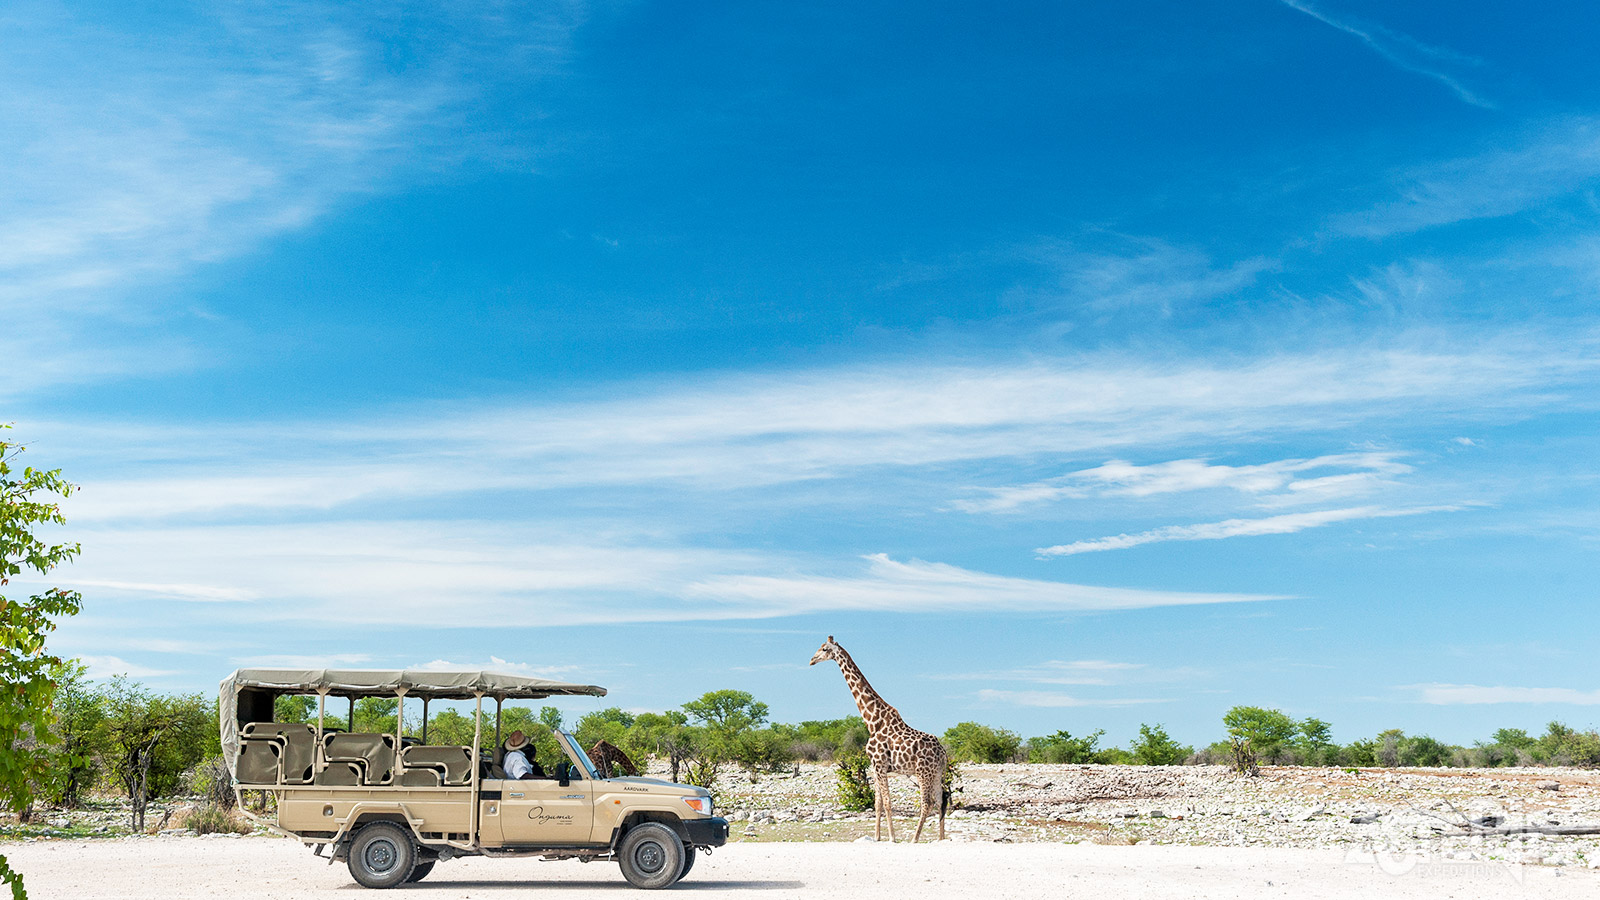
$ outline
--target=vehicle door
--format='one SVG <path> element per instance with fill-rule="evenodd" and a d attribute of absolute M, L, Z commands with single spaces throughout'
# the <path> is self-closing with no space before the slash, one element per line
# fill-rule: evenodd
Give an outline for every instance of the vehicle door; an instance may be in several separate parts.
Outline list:
<path fill-rule="evenodd" d="M 564 786 L 558 778 L 535 778 L 504 781 L 500 811 L 501 831 L 505 845 L 572 845 L 588 843 L 593 823 L 593 782 L 575 767 Z"/>

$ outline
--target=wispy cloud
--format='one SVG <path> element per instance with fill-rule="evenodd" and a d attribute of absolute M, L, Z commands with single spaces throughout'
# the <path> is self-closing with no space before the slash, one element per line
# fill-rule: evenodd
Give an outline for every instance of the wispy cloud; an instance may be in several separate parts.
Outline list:
<path fill-rule="evenodd" d="M 1046 274 L 1043 283 L 1012 297 L 1012 302 L 1064 311 L 1080 310 L 1095 314 L 1108 314 L 1128 310 L 1166 315 L 1181 307 L 1225 297 L 1252 286 L 1261 274 L 1277 265 L 1268 257 L 1256 256 L 1219 266 L 1203 252 L 1153 239 L 1128 240 L 1133 246 L 1123 253 L 1085 250 L 1072 242 L 1042 241 L 1018 252 Z"/>
<path fill-rule="evenodd" d="M 1040 556 L 1064 556 L 1092 552 L 1123 549 L 1157 542 L 1219 540 L 1233 537 L 1287 534 L 1347 521 L 1408 516 L 1462 509 L 1457 506 L 1439 506 L 1393 509 L 1375 506 L 1359 507 L 1296 513 L 1253 519 L 1234 519 L 1204 524 L 1167 526 L 1134 534 L 1124 534 L 1035 549 Z"/>
<path fill-rule="evenodd" d="M 1142 466 L 1122 460 L 1112 460 L 1100 466 L 1041 481 L 981 490 L 990 495 L 984 499 L 955 501 L 954 507 L 971 512 L 1008 512 L 1050 501 L 1098 496 L 1143 498 L 1157 495 L 1207 490 L 1230 490 L 1279 503 L 1287 501 L 1306 502 L 1365 493 L 1381 485 L 1386 477 L 1410 472 L 1412 467 L 1398 461 L 1399 452 L 1369 452 L 1326 455 L 1308 459 L 1288 459 L 1253 465 L 1234 466 L 1215 464 L 1203 459 L 1184 459 Z M 1320 470 L 1336 470 L 1336 474 L 1307 478 L 1299 475 Z"/>
<path fill-rule="evenodd" d="M 1434 683 L 1410 686 L 1418 692 L 1422 702 L 1438 705 L 1523 704 L 1600 705 L 1600 689 L 1586 691 L 1568 688 L 1495 686 L 1460 684 Z"/>
<path fill-rule="evenodd" d="M 567 35 L 580 18 L 577 8 L 554 4 L 509 15 L 456 10 L 397 66 L 382 20 L 320 3 L 290 3 L 269 7 L 201 4 L 156 20 L 119 10 L 37 4 L 8 9 L 5 25 L 8 52 L 0 57 L 0 117 L 8 124 L 0 133 L 0 305 L 11 327 L 0 338 L 0 353 L 32 382 L 73 381 L 196 360 L 199 353 L 162 336 L 161 322 L 191 311 L 161 308 L 157 292 L 134 293 L 133 287 L 252 249 L 270 237 L 304 227 L 351 197 L 382 188 L 401 170 L 422 171 L 448 157 L 498 152 L 492 138 L 474 133 L 465 114 L 486 84 L 511 74 L 529 81 L 561 65 Z M 82 343 L 92 333 L 101 348 L 76 364 L 58 348 Z M 116 333 L 145 330 L 163 346 L 146 353 Z M 433 13 L 413 8 L 404 19 L 420 28 Z M 0 391 L 22 390 L 10 378 Z"/>
<path fill-rule="evenodd" d="M 1269 600 L 1269 595 L 1113 588 L 998 575 L 939 563 L 894 560 L 883 554 L 844 560 L 642 543 L 588 544 L 552 541 L 534 530 L 504 522 L 344 523 L 175 529 L 149 528 L 84 534 L 84 544 L 95 548 L 59 579 L 74 586 L 73 576 L 104 584 L 100 571 L 123 572 L 133 582 L 154 571 L 220 592 L 249 591 L 251 600 L 207 606 L 209 620 L 241 626 L 264 621 L 360 622 L 379 628 L 390 622 L 447 629 L 481 627 L 494 621 L 538 625 L 771 618 L 825 611 L 932 612 L 978 610 L 993 612 L 1081 612 Z M 101 602 L 136 602 L 152 610 L 164 603 L 186 604 L 187 596 L 165 597 L 102 586 L 96 589 Z"/>
<path fill-rule="evenodd" d="M 1600 121 L 1580 118 L 1557 123 L 1523 141 L 1522 146 L 1427 164 L 1398 175 L 1400 198 L 1334 217 L 1329 224 L 1334 232 L 1363 237 L 1380 238 L 1459 222 L 1508 216 L 1587 189 L 1600 175 Z"/>
<path fill-rule="evenodd" d="M 123 660 L 119 657 L 110 655 L 85 655 L 77 658 L 86 667 L 86 676 L 92 680 L 101 680 L 121 675 L 131 678 L 151 678 L 172 675 L 174 671 L 157 669 Z"/>
<path fill-rule="evenodd" d="M 1584 335 L 1548 340 L 1482 338 L 1473 350 L 1445 352 L 1367 348 L 1273 357 L 1226 364 L 1191 361 L 1142 363 L 1111 355 L 990 366 L 886 365 L 700 379 L 638 390 L 616 386 L 625 399 L 453 409 L 432 406 L 358 423 L 284 422 L 186 427 L 30 423 L 28 430 L 59 446 L 120 448 L 120 453 L 82 462 L 101 469 L 94 485 L 69 501 L 73 521 L 213 516 L 252 510 L 334 510 L 364 501 L 459 494 L 664 484 L 718 491 L 849 476 L 870 471 L 923 469 L 968 461 L 1109 453 L 1117 450 L 1323 431 L 1423 414 L 1441 421 L 1490 421 L 1559 405 L 1583 405 L 1600 363 Z M 1029 486 L 1037 494 L 1075 485 L 1150 491 L 1216 477 L 1235 485 L 1291 474 L 1292 466 L 1346 465 L 1354 481 L 1395 471 L 1398 462 L 1372 456 L 1282 462 L 1278 472 L 1182 461 L 1160 468 L 1119 470 L 1118 463 L 1068 483 Z M 118 477 L 118 470 L 137 447 L 161 461 L 140 465 L 137 477 Z M 1301 479 L 1301 492 L 1315 492 L 1316 479 Z M 423 429 L 398 426 L 395 421 L 428 423 Z"/>
<path fill-rule="evenodd" d="M 1085 698 L 1058 692 L 985 689 L 977 692 L 976 696 L 981 703 L 1042 708 L 1103 707 L 1116 707 L 1171 702 L 1163 698 Z"/>
<path fill-rule="evenodd" d="M 1484 109 L 1495 109 L 1496 105 L 1469 89 L 1455 77 L 1443 70 L 1442 65 L 1457 64 L 1478 65 L 1477 60 L 1447 49 L 1427 44 L 1379 25 L 1348 18 L 1336 17 L 1303 0 L 1281 0 L 1284 4 L 1342 32 L 1352 35 L 1377 54 L 1398 68 L 1433 79 L 1444 85 L 1462 101 Z"/>
<path fill-rule="evenodd" d="M 1051 660 L 1037 665 L 994 671 L 958 673 L 942 673 L 930 676 L 940 680 L 976 680 L 1067 685 L 1108 685 L 1145 671 L 1147 667 L 1143 664 L 1097 660 Z"/>

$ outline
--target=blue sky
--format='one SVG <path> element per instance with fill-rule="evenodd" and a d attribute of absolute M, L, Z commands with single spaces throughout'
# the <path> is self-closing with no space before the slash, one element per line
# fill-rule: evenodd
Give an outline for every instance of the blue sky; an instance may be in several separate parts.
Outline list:
<path fill-rule="evenodd" d="M 57 632 L 58 649 L 164 688 L 206 690 L 239 664 L 490 665 L 606 684 L 624 708 L 664 708 L 716 687 L 751 689 L 788 722 L 850 712 L 842 679 L 805 661 L 833 633 L 914 724 L 934 732 L 970 718 L 1032 734 L 1103 729 L 1119 743 L 1149 721 L 1192 743 L 1215 739 L 1228 706 L 1256 703 L 1329 720 L 1342 741 L 1394 726 L 1467 742 L 1501 726 L 1600 722 L 1595 587 L 1600 542 L 1600 214 L 1600 76 L 1591 45 L 1593 6 L 1259 2 L 1216 4 L 425 4 L 10 5 L 0 17 L 0 360 L 0 411 L 37 464 L 63 467 L 83 488 L 66 510 L 84 556 L 60 577 L 85 591 L 86 611 Z"/>

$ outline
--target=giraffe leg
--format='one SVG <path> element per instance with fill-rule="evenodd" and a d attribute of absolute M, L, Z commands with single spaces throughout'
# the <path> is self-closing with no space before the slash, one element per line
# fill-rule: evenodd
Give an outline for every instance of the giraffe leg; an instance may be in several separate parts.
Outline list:
<path fill-rule="evenodd" d="M 892 804 L 889 788 L 889 779 L 887 774 L 880 774 L 877 780 L 878 789 L 877 793 L 881 799 L 883 814 L 887 819 L 888 824 L 889 842 L 895 842 L 894 823 Z M 881 831 L 879 836 L 881 840 Z"/>
<path fill-rule="evenodd" d="M 919 821 L 913 843 L 918 843 L 926 821 L 933 813 L 938 803 L 938 799 L 942 784 L 925 772 L 920 780 L 922 789 L 922 798 Z M 941 817 L 941 840 L 942 836 L 942 815 Z"/>
<path fill-rule="evenodd" d="M 882 779 L 878 779 L 874 796 L 875 826 L 875 835 L 874 840 L 878 842 L 882 841 L 883 813 L 885 794 Z"/>

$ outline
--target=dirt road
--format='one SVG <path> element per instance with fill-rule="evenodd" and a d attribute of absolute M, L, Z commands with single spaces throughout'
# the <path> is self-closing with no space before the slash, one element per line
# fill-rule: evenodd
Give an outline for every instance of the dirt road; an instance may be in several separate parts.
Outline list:
<path fill-rule="evenodd" d="M 1437 898 L 1496 895 L 1548 898 L 1600 898 L 1600 871 L 1466 861 L 1356 858 L 1340 851 L 1221 847 L 963 843 L 948 842 L 915 846 L 859 843 L 736 844 L 698 861 L 690 877 L 672 890 L 704 892 L 716 897 L 787 898 L 899 898 L 921 896 L 976 898 L 1251 898 Z M 363 896 L 342 865 L 329 866 L 296 843 L 280 839 L 167 837 L 94 842 L 63 841 L 4 845 L 0 849 L 23 874 L 34 898 L 148 898 L 152 900 L 207 900 L 225 898 L 289 900 Z M 614 864 L 468 859 L 443 863 L 424 881 L 403 890 L 432 898 L 611 897 L 632 895 Z"/>

